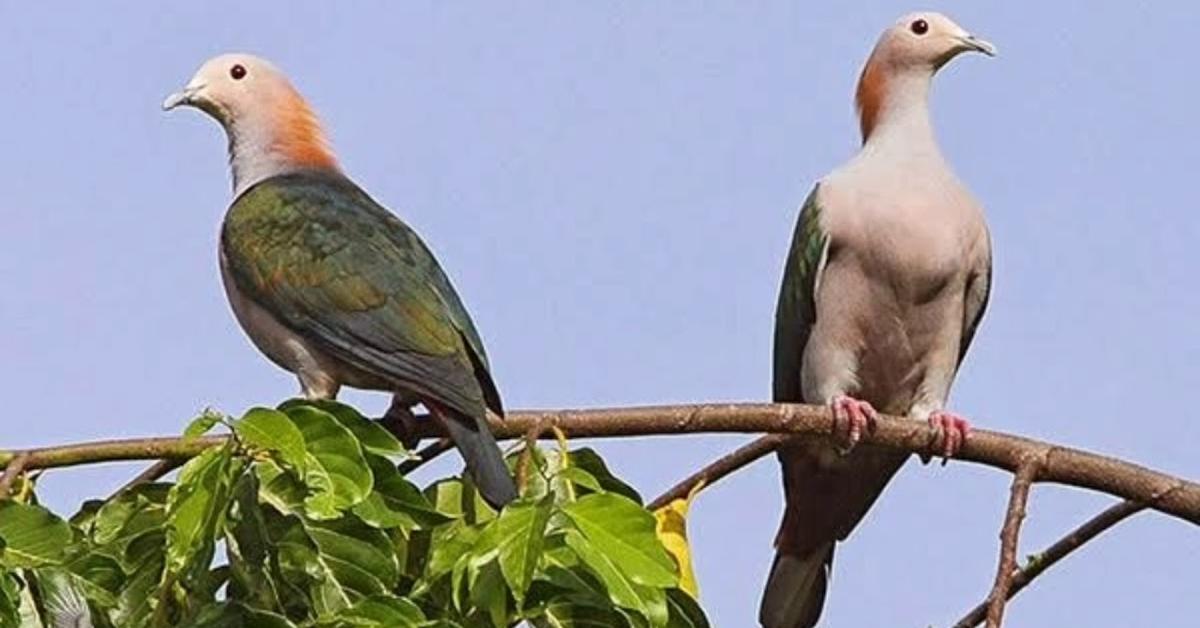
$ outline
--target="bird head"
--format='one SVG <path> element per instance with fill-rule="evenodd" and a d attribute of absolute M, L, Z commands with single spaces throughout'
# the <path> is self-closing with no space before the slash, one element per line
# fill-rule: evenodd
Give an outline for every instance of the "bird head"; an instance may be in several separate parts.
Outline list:
<path fill-rule="evenodd" d="M 217 56 L 204 63 L 183 89 L 168 96 L 161 105 L 165 111 L 184 106 L 194 107 L 210 115 L 222 125 L 228 135 L 236 188 L 239 167 L 276 172 L 302 168 L 337 168 L 336 161 L 316 114 L 283 73 L 269 61 L 247 54 L 233 53 Z"/>
<path fill-rule="evenodd" d="M 997 52 L 993 45 L 971 34 L 946 16 L 939 13 L 914 13 L 904 16 L 882 34 L 871 57 L 892 66 L 896 70 L 911 68 L 920 70 L 935 71 L 960 54 L 966 52 L 977 52 L 993 57 Z"/>
<path fill-rule="evenodd" d="M 907 89 L 925 89 L 934 73 L 955 57 L 965 52 L 977 52 L 993 57 L 997 51 L 992 44 L 976 37 L 942 14 L 929 12 L 905 15 L 881 35 L 862 72 L 857 89 L 856 97 L 864 139 L 869 136 L 889 98 L 896 92 Z"/>

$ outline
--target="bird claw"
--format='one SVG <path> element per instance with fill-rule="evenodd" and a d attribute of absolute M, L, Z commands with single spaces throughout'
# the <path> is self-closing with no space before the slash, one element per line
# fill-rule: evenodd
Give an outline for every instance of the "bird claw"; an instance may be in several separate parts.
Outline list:
<path fill-rule="evenodd" d="M 938 410 L 931 413 L 928 418 L 931 436 L 930 437 L 931 448 L 939 452 L 943 467 L 949 459 L 956 456 L 967 439 L 970 435 L 971 429 L 969 421 L 960 415 L 942 410 Z M 928 454 L 921 454 L 922 463 L 927 463 L 935 456 Z"/>
<path fill-rule="evenodd" d="M 875 431 L 877 423 L 877 413 L 870 403 L 844 395 L 838 395 L 831 400 L 829 405 L 834 418 L 833 432 L 835 437 L 841 441 L 839 451 L 840 455 L 847 455 L 854 449 L 864 432 L 871 433 Z"/>

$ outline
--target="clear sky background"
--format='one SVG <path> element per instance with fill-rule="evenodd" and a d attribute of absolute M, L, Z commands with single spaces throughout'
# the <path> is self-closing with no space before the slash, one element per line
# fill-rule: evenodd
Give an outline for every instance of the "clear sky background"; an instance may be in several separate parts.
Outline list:
<path fill-rule="evenodd" d="M 891 2 L 791 2 L 247 3 L 5 3 L 0 10 L 1 101 L 0 306 L 0 447 L 29 446 L 111 437 L 173 434 L 207 404 L 231 413 L 294 395 L 296 383 L 253 350 L 229 312 L 217 273 L 216 233 L 230 194 L 223 134 L 196 111 L 163 114 L 158 105 L 211 55 L 236 49 L 262 54 L 286 70 L 323 116 L 348 174 L 425 235 L 453 277 L 484 337 L 509 407 L 577 407 L 768 398 L 774 302 L 797 208 L 816 179 L 854 154 L 859 142 L 851 97 L 859 69 L 880 31 L 913 6 Z M 1200 365 L 1196 176 L 1200 130 L 1194 60 L 1200 13 L 1196 3 L 963 3 L 946 8 L 960 24 L 997 44 L 1000 57 L 964 56 L 940 73 L 933 94 L 935 125 L 951 163 L 987 208 L 997 253 L 992 304 L 954 391 L 953 406 L 984 426 L 1111 453 L 1192 478 L 1200 477 L 1200 425 L 1191 416 Z M 985 595 L 991 584 L 1009 475 L 976 465 L 922 466 L 914 461 L 903 470 L 839 554 L 825 616 L 827 626 L 945 626 Z M 1177 520 L 1143 513 L 1053 570 L 1015 601 L 1008 615 L 1013 626 L 1195 626 L 1200 585 L 1200 531 Z M 770 458 L 705 492 L 694 508 L 691 531 L 704 604 L 718 627 L 751 626 L 782 505 L 777 466 Z M 617 470 L 651 496 L 745 438 L 687 437 L 596 443 Z M 1038 486 L 1032 497 L 1021 549 L 1033 552 L 1110 503 L 1110 499 L 1076 490 Z M 49 473 L 42 495 L 60 513 L 117 487 L 142 465 Z M 376 413 L 387 405 L 382 394 L 344 397 Z"/>

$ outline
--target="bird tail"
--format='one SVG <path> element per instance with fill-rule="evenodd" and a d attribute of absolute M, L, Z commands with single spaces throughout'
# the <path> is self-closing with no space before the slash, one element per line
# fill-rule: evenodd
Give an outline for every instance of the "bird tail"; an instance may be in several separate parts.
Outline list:
<path fill-rule="evenodd" d="M 517 489 L 498 444 L 483 417 L 471 417 L 451 409 L 426 402 L 433 416 L 442 424 L 462 456 L 468 471 L 485 501 L 498 509 L 517 498 Z"/>
<path fill-rule="evenodd" d="M 812 628 L 820 617 L 830 575 L 835 543 L 830 541 L 802 555 L 795 555 L 781 551 L 777 552 L 767 582 L 760 608 L 760 622 L 763 628 Z"/>

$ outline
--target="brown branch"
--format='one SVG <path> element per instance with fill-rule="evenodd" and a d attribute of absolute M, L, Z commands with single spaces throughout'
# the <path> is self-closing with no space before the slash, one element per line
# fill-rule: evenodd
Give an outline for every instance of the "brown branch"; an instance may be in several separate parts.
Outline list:
<path fill-rule="evenodd" d="M 544 422 L 575 438 L 633 436 L 691 433 L 781 433 L 827 438 L 834 424 L 826 408 L 818 406 L 757 404 L 711 404 L 579 410 L 513 412 L 504 420 L 490 422 L 498 439 L 518 438 L 535 425 Z M 957 458 L 1015 472 L 1023 460 L 1036 455 L 1044 460 L 1036 481 L 1078 486 L 1145 503 L 1149 507 L 1200 525 L 1200 484 L 1117 459 L 1026 438 L 983 430 L 974 430 Z M 28 468 L 50 468 L 116 460 L 147 459 L 187 459 L 223 441 L 223 437 L 212 436 L 187 440 L 176 438 L 111 441 L 29 450 Z M 900 450 L 935 455 L 926 424 L 908 418 L 880 416 L 875 433 L 863 435 L 862 442 Z M 418 437 L 444 437 L 433 421 L 421 421 Z"/>
<path fill-rule="evenodd" d="M 185 461 L 180 459 L 161 459 L 143 471 L 117 490 L 110 498 L 115 497 L 127 491 L 140 485 L 157 481 L 167 474 L 183 465 Z"/>
<path fill-rule="evenodd" d="M 406 475 L 439 456 L 454 447 L 453 442 L 448 438 L 441 438 L 418 451 L 414 454 L 415 458 L 400 463 L 397 468 L 400 473 Z"/>
<path fill-rule="evenodd" d="M 24 453 L 19 453 L 6 463 L 3 475 L 0 475 L 0 501 L 8 499 L 14 482 L 28 467 L 30 456 Z"/>
<path fill-rule="evenodd" d="M 1038 554 L 1031 555 L 1027 563 L 1014 574 L 1007 595 L 1010 600 L 1042 573 L 1074 551 L 1123 520 L 1145 509 L 1144 505 L 1131 501 L 1122 501 L 1100 513 L 1073 530 Z M 990 600 L 990 596 L 961 618 L 952 628 L 973 628 L 986 620 Z"/>
<path fill-rule="evenodd" d="M 994 585 L 988 599 L 987 628 L 1000 628 L 1005 606 L 1013 580 L 1015 569 L 1020 527 L 1026 515 L 1026 506 L 1031 486 L 1037 475 L 1040 465 L 1038 460 L 1030 459 L 1019 467 L 1012 482 L 1010 498 L 1003 526 L 1000 535 L 1001 543 L 1000 556 Z"/>
<path fill-rule="evenodd" d="M 656 498 L 646 506 L 649 510 L 657 510 L 678 499 L 685 499 L 698 484 L 710 485 L 743 467 L 774 451 L 789 438 L 786 434 L 771 434 L 757 439 L 725 455 L 679 482 Z"/>

